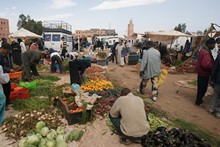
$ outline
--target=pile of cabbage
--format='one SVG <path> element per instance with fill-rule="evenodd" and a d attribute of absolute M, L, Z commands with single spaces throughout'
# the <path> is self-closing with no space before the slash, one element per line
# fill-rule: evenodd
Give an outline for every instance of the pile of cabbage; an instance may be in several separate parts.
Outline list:
<path fill-rule="evenodd" d="M 36 125 L 36 129 L 35 130 L 28 133 L 27 133 L 26 137 L 22 138 L 19 142 L 19 147 L 59 147 L 67 147 L 67 143 L 74 140 L 76 141 L 80 140 L 84 132 L 80 130 L 72 130 L 68 135 L 65 131 L 65 128 L 60 126 L 58 127 L 56 131 L 53 129 L 49 129 L 43 121 L 39 121 Z"/>

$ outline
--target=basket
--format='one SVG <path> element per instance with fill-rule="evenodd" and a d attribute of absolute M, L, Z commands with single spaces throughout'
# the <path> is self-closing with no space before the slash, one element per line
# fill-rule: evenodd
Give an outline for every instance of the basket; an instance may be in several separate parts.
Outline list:
<path fill-rule="evenodd" d="M 30 91 L 28 90 L 30 89 L 26 88 L 20 87 L 22 88 L 16 89 L 15 87 L 14 92 L 21 93 L 26 93 Z M 17 86 L 17 88 L 18 88 L 18 87 Z"/>
<path fill-rule="evenodd" d="M 64 115 L 64 116 L 68 123 L 68 125 L 72 125 L 78 123 L 80 123 L 82 116 L 82 112 L 70 113 L 69 114 L 69 110 L 66 104 L 64 104 L 62 100 L 60 98 L 55 100 L 56 105 L 60 108 Z M 90 120 L 91 120 L 91 116 L 92 116 L 91 110 L 87 110 L 88 118 Z"/>
<path fill-rule="evenodd" d="M 10 95 L 9 100 L 12 101 L 16 100 L 18 97 L 18 93 L 16 92 L 11 92 Z"/>
<path fill-rule="evenodd" d="M 20 82 L 19 85 L 26 88 L 30 89 L 34 89 L 37 85 L 37 82 L 35 81 L 31 81 L 33 82 Z"/>
<path fill-rule="evenodd" d="M 11 83 L 10 88 L 11 86 L 11 91 L 13 91 L 13 90 L 16 86 L 16 84 L 15 83 Z"/>
<path fill-rule="evenodd" d="M 18 96 L 19 99 L 25 99 L 30 97 L 30 93 L 28 92 L 26 93 L 19 93 Z"/>
<path fill-rule="evenodd" d="M 10 80 L 11 79 L 20 78 L 22 73 L 21 71 L 19 72 L 9 73 Z"/>

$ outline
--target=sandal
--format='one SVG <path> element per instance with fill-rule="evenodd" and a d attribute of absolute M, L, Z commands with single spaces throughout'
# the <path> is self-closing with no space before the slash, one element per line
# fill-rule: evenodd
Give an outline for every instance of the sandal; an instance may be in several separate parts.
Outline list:
<path fill-rule="evenodd" d="M 119 142 L 122 144 L 127 145 L 129 145 L 133 142 L 128 139 L 124 138 L 120 138 Z"/>

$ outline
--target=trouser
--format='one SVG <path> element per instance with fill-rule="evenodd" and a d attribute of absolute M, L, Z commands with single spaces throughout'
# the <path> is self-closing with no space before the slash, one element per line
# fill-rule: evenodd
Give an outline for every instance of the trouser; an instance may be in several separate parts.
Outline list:
<path fill-rule="evenodd" d="M 51 72 L 56 72 L 56 68 L 55 61 L 57 63 L 61 74 L 63 72 L 63 68 L 61 58 L 57 55 L 55 55 L 51 57 Z"/>
<path fill-rule="evenodd" d="M 109 113 L 109 117 L 112 123 L 115 128 L 115 129 L 119 136 L 120 135 L 124 135 L 121 130 L 120 127 L 120 125 L 121 117 L 113 118 L 115 117 L 112 117 Z"/>
<path fill-rule="evenodd" d="M 117 59 L 117 57 L 115 53 L 112 53 L 111 58 L 112 56 L 112 63 L 114 63 L 114 58 L 116 62 L 116 64 L 118 64 Z"/>
<path fill-rule="evenodd" d="M 32 65 L 31 67 L 30 65 L 30 68 L 32 72 L 33 75 L 35 76 L 39 76 L 39 74 L 37 70 L 36 65 Z"/>
<path fill-rule="evenodd" d="M 210 108 L 220 113 L 220 85 L 214 85 L 214 93 L 212 98 L 211 99 Z"/>
<path fill-rule="evenodd" d="M 199 74 L 197 79 L 198 81 L 197 91 L 197 95 L 195 104 L 199 105 L 203 103 L 203 100 L 202 100 L 204 96 L 207 91 L 209 80 L 209 76 L 201 76 Z"/>
<path fill-rule="evenodd" d="M 9 96 L 10 98 L 11 88 L 11 82 L 9 81 L 8 83 L 4 84 L 2 84 L 3 89 L 5 97 L 6 97 L 6 105 L 9 105 L 10 103 Z"/>
<path fill-rule="evenodd" d="M 4 94 L 1 92 L 0 93 L 0 127 L 3 121 L 5 109 L 6 102 L 6 98 Z"/>
<path fill-rule="evenodd" d="M 153 77 L 152 79 L 151 77 L 152 89 L 152 97 L 158 97 L 158 85 L 159 77 Z M 140 92 L 143 93 L 145 92 L 143 92 L 145 87 L 146 87 L 147 84 L 150 79 L 142 79 L 141 83 L 140 84 Z"/>
<path fill-rule="evenodd" d="M 66 52 L 67 54 L 67 49 L 65 48 L 63 48 L 61 54 L 61 56 L 65 58 Z"/>

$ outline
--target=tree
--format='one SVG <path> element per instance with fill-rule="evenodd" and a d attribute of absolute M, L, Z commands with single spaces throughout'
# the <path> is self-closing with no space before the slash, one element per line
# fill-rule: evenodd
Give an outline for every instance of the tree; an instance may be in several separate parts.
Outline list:
<path fill-rule="evenodd" d="M 23 28 L 35 33 L 39 35 L 42 35 L 43 31 L 43 26 L 41 21 L 34 21 L 36 20 L 32 19 L 31 18 L 29 15 L 25 16 L 24 14 L 20 14 L 22 15 L 19 15 L 19 19 L 17 23 L 17 25 L 18 29 Z"/>
<path fill-rule="evenodd" d="M 179 25 L 175 27 L 174 30 L 179 31 L 185 33 L 186 31 L 186 27 L 187 27 L 185 23 L 180 24 L 182 23 L 178 24 Z"/>

